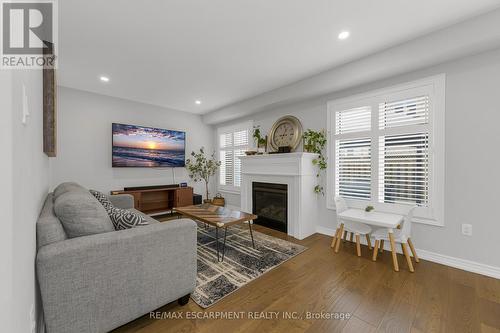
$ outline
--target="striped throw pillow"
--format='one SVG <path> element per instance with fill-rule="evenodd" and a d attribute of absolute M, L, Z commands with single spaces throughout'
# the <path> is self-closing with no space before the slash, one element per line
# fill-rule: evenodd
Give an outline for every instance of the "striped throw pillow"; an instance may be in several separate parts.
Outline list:
<path fill-rule="evenodd" d="M 150 225 L 145 218 L 140 214 L 130 210 L 118 208 L 113 205 L 107 196 L 100 192 L 94 190 L 90 190 L 90 192 L 104 207 L 112 222 L 114 226 L 115 230 L 122 230 L 140 226 Z"/>

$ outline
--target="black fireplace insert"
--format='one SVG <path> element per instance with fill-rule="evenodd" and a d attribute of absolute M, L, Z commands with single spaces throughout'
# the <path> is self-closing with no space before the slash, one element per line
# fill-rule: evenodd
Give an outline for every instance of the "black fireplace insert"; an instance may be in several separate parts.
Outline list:
<path fill-rule="evenodd" d="M 258 219 L 253 222 L 280 231 L 287 232 L 287 185 L 270 183 L 252 182 L 252 191 L 253 213 L 258 215 Z"/>

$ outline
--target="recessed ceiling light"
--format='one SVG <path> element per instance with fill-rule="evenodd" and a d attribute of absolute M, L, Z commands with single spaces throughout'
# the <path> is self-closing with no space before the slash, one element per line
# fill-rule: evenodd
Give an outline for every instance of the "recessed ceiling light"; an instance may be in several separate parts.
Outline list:
<path fill-rule="evenodd" d="M 100 80 L 103 82 L 109 82 L 110 81 L 109 77 L 104 76 L 100 76 Z"/>
<path fill-rule="evenodd" d="M 195 104 L 200 105 L 201 103 L 201 101 L 200 100 L 196 100 L 195 103 Z"/>
<path fill-rule="evenodd" d="M 347 39 L 350 35 L 349 31 L 343 31 L 339 33 L 338 38 L 338 39 L 343 40 Z"/>

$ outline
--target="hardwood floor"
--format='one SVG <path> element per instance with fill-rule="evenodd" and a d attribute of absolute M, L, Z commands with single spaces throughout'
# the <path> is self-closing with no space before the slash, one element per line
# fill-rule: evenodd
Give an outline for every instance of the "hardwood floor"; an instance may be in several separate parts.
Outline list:
<path fill-rule="evenodd" d="M 344 242 L 338 254 L 334 254 L 330 246 L 331 237 L 316 234 L 302 241 L 298 241 L 280 232 L 256 226 L 255 230 L 298 243 L 308 247 L 306 251 L 238 290 L 205 311 L 191 300 L 183 308 L 175 302 L 156 310 L 181 315 L 184 319 L 150 319 L 149 314 L 113 331 L 114 333 L 211 332 L 305 332 L 309 333 L 330 332 L 500 332 L 500 280 L 490 278 L 422 260 L 415 267 L 415 273 L 410 273 L 403 256 L 399 255 L 400 272 L 393 272 L 391 254 L 387 251 L 379 255 L 376 263 L 371 260 L 372 253 L 363 245 L 361 258 L 356 256 L 355 243 Z M 199 315 L 217 314 L 224 311 L 245 312 L 244 319 L 186 319 L 187 312 L 194 312 Z M 312 318 L 306 318 L 307 311 L 318 315 L 337 312 L 351 314 L 348 320 Z M 248 312 L 278 312 L 278 319 L 248 319 Z M 283 312 L 297 312 L 303 319 L 282 319 Z"/>

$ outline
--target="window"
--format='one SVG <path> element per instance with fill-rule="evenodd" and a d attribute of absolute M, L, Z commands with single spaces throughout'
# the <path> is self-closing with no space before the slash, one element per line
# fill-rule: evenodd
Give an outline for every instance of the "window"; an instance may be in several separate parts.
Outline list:
<path fill-rule="evenodd" d="M 246 123 L 218 129 L 217 133 L 218 137 L 218 152 L 221 165 L 219 169 L 218 186 L 220 190 L 233 191 L 238 191 L 241 184 L 241 162 L 239 157 L 244 155 L 246 150 L 250 147 L 250 130 L 252 127 L 251 123 Z"/>
<path fill-rule="evenodd" d="M 444 158 L 444 74 L 419 81 L 337 101 L 328 102 L 328 122 L 330 139 L 328 148 L 330 164 L 328 171 L 327 200 L 328 207 L 334 209 L 334 196 L 341 196 L 347 199 L 353 207 L 364 208 L 369 204 L 386 211 L 404 212 L 406 205 L 417 206 L 416 215 L 419 222 L 442 225 L 443 220 Z"/>

